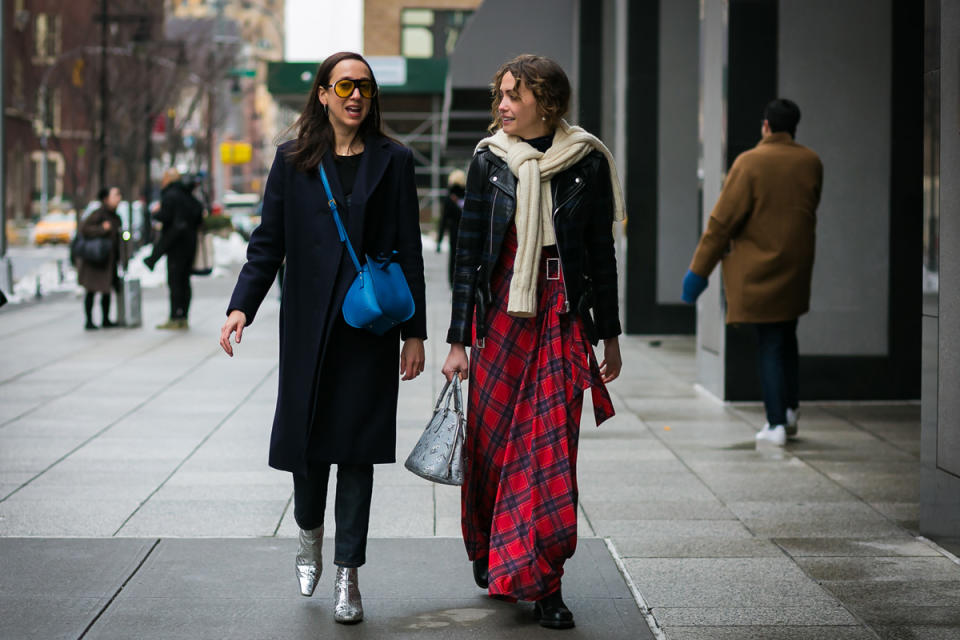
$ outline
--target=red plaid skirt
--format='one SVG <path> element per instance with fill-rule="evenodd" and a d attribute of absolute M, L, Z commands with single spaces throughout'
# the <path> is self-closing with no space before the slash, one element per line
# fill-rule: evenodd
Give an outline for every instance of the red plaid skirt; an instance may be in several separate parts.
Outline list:
<path fill-rule="evenodd" d="M 615 414 L 594 354 L 578 315 L 562 312 L 566 298 L 554 248 L 544 249 L 539 270 L 537 317 L 520 319 L 507 314 L 508 291 L 517 244 L 514 228 L 506 236 L 498 265 L 491 277 L 494 306 L 488 313 L 488 330 L 484 348 L 471 348 L 470 378 L 465 451 L 466 466 L 462 497 L 462 531 L 469 559 L 489 558 L 489 594 L 510 600 L 538 600 L 559 588 L 565 560 L 574 554 L 577 540 L 577 499 L 576 460 L 583 392 L 591 388 L 597 425 Z"/>

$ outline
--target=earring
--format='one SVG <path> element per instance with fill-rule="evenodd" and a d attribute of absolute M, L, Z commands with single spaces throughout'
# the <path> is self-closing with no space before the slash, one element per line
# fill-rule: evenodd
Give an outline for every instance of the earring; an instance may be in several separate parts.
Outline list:
<path fill-rule="evenodd" d="M 328 105 L 326 104 L 322 104 L 323 110 L 326 117 L 328 114 Z"/>
<path fill-rule="evenodd" d="M 547 121 L 546 120 L 545 116 L 541 116 L 541 120 L 543 121 Z"/>

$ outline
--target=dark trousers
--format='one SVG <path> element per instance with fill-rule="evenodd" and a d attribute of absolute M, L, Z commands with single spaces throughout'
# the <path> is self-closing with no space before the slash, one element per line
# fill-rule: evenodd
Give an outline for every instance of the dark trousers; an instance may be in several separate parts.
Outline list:
<path fill-rule="evenodd" d="M 172 256 L 168 256 L 167 268 L 168 284 L 170 295 L 170 319 L 187 319 L 192 293 L 190 279 L 192 260 L 172 260 Z"/>
<path fill-rule="evenodd" d="M 92 313 L 94 305 L 94 300 L 95 292 L 91 291 L 87 291 L 84 300 L 84 307 L 87 324 L 93 324 L 92 317 Z M 102 316 L 102 322 L 108 322 L 109 314 L 111 303 L 111 293 L 100 293 L 100 297 Z"/>
<path fill-rule="evenodd" d="M 335 546 L 334 561 L 337 566 L 352 568 L 364 565 L 373 481 L 373 464 L 338 464 L 335 506 Z M 323 526 L 330 464 L 312 466 L 309 477 L 294 474 L 294 518 L 301 529 L 310 530 Z"/>
<path fill-rule="evenodd" d="M 791 321 L 772 323 L 758 323 L 753 325 L 758 339 L 757 361 L 767 419 L 770 425 L 786 425 L 786 410 L 798 408 L 798 346 L 796 334 L 797 319 Z"/>

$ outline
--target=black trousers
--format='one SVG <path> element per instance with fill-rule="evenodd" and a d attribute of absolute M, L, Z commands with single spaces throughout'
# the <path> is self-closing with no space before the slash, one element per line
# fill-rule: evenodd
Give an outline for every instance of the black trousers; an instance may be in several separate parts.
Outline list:
<path fill-rule="evenodd" d="M 337 566 L 352 568 L 364 565 L 373 481 L 373 464 L 338 464 L 335 504 L 335 546 L 334 561 Z M 329 464 L 320 464 L 312 467 L 308 478 L 294 473 L 294 518 L 301 529 L 311 530 L 323 525 L 330 468 Z"/>
<path fill-rule="evenodd" d="M 192 257 L 190 260 L 176 259 L 172 256 L 168 256 L 167 268 L 168 284 L 170 295 L 170 319 L 187 319 L 192 293 L 190 278 L 192 263 Z"/>
<path fill-rule="evenodd" d="M 798 409 L 798 346 L 796 334 L 797 320 L 792 321 L 754 324 L 758 340 L 757 363 L 762 386 L 762 392 L 768 423 L 772 426 L 786 424 L 786 409 Z"/>
<path fill-rule="evenodd" d="M 93 324 L 92 317 L 92 313 L 94 305 L 94 300 L 95 292 L 91 291 L 87 291 L 84 300 L 84 307 L 86 318 L 88 324 Z M 100 297 L 102 316 L 102 321 L 107 322 L 109 318 L 109 314 L 111 303 L 111 293 L 100 293 Z"/>

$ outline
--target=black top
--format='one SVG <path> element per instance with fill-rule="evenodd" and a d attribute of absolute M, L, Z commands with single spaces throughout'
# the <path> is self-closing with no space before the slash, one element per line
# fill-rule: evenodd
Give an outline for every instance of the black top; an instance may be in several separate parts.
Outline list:
<path fill-rule="evenodd" d="M 362 156 L 362 152 L 359 154 L 348 156 L 333 155 L 340 182 L 343 193 L 347 201 L 347 205 L 349 208 L 352 192 L 355 184 L 358 171 Z"/>
<path fill-rule="evenodd" d="M 542 153 L 546 151 L 552 145 L 554 134 L 551 133 L 547 135 L 531 139 L 524 139 L 525 142 L 529 144 Z"/>

